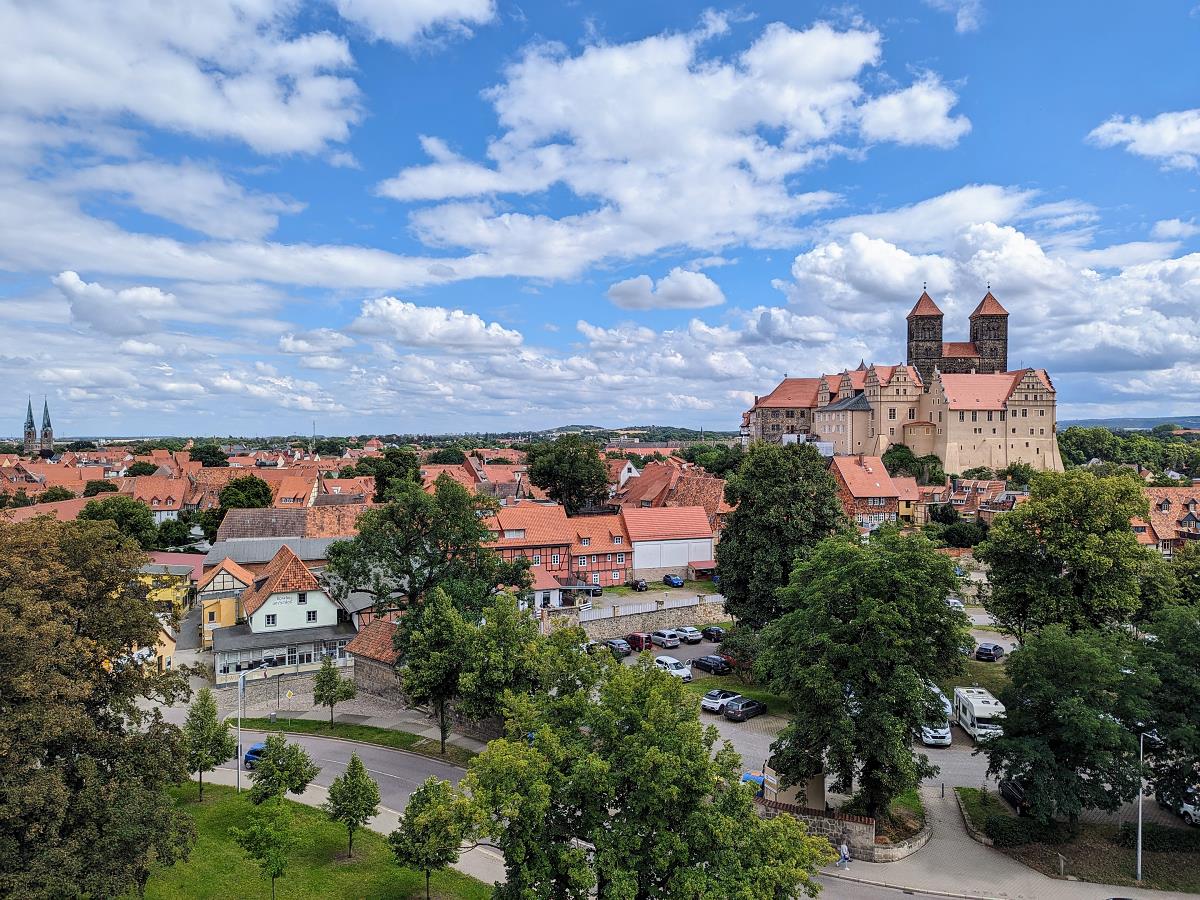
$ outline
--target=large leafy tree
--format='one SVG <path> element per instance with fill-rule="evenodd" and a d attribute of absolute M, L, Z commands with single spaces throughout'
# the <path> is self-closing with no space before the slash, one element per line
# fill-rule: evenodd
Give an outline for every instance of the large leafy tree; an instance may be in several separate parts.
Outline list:
<path fill-rule="evenodd" d="M 272 502 L 270 485 L 264 480 L 253 475 L 246 475 L 231 479 L 219 493 L 217 507 L 201 512 L 200 523 L 208 540 L 214 540 L 219 526 L 230 509 L 248 509 L 269 507 Z"/>
<path fill-rule="evenodd" d="M 250 800 L 257 805 L 270 800 L 282 800 L 287 793 L 301 795 L 320 771 L 303 748 L 296 744 L 289 744 L 282 734 L 272 734 L 267 737 L 263 754 L 250 773 L 251 783 Z"/>
<path fill-rule="evenodd" d="M 83 497 L 92 497 L 102 493 L 114 493 L 118 491 L 118 485 L 110 480 L 98 479 L 94 479 L 86 482 L 83 492 Z"/>
<path fill-rule="evenodd" d="M 375 502 L 380 503 L 386 502 L 392 495 L 394 488 L 399 485 L 414 484 L 419 481 L 420 460 L 414 450 L 406 448 L 389 448 L 384 450 L 380 456 L 359 458 L 352 470 L 352 475 L 373 477 L 375 481 Z"/>
<path fill-rule="evenodd" d="M 1030 499 L 996 518 L 986 540 L 975 548 L 975 556 L 990 567 L 991 593 L 986 606 L 1000 626 L 1020 636 L 1049 624 L 1060 623 L 1074 629 L 1129 622 L 1140 606 L 1141 578 L 1150 551 L 1140 545 L 1130 527 L 1131 517 L 1148 515 L 1148 504 L 1137 481 L 1125 477 L 1100 478 L 1079 469 L 1062 474 L 1040 473 L 1032 481 Z"/>
<path fill-rule="evenodd" d="M 56 485 L 50 487 L 38 496 L 38 503 L 44 503 L 55 502 L 74 499 L 76 495 L 66 487 Z"/>
<path fill-rule="evenodd" d="M 493 498 L 472 494 L 444 473 L 436 481 L 432 495 L 413 482 L 396 483 L 388 503 L 365 511 L 358 521 L 358 536 L 352 540 L 333 543 L 328 550 L 327 581 L 333 593 L 340 597 L 350 592 L 365 592 L 374 598 L 377 612 L 406 611 L 420 603 L 434 587 L 442 587 L 462 610 L 476 614 L 496 591 L 505 586 L 524 588 L 529 581 L 527 561 L 506 562 L 485 545 L 493 538 L 486 516 L 497 508 Z"/>
<path fill-rule="evenodd" d="M 168 519 L 160 523 L 157 529 L 155 545 L 159 548 L 166 549 L 184 546 L 192 543 L 191 530 L 183 521 Z"/>
<path fill-rule="evenodd" d="M 211 689 L 206 686 L 199 691 L 189 708 L 183 728 L 183 735 L 188 771 L 198 773 L 199 785 L 199 800 L 203 799 L 203 773 L 214 770 L 219 764 L 237 754 L 237 743 L 228 722 L 219 718 L 217 706 Z"/>
<path fill-rule="evenodd" d="M 377 814 L 380 800 L 380 792 L 378 786 L 371 778 L 357 753 L 352 753 L 345 772 L 333 780 L 329 788 L 328 797 L 322 808 L 332 820 L 345 826 L 348 833 L 348 856 L 353 857 L 353 839 L 355 832 Z"/>
<path fill-rule="evenodd" d="M 190 459 L 200 462 L 203 467 L 228 467 L 228 456 L 215 444 L 198 444 L 190 452 Z"/>
<path fill-rule="evenodd" d="M 1174 553 L 1172 563 L 1179 597 L 1182 602 L 1200 607 L 1200 541 L 1190 541 L 1180 550 Z"/>
<path fill-rule="evenodd" d="M 1003 733 L 984 742 L 990 773 L 1017 780 L 1024 786 L 1031 814 L 1043 821 L 1064 815 L 1075 829 L 1083 809 L 1114 810 L 1137 795 L 1140 784 L 1137 729 L 1150 716 L 1149 697 L 1156 680 L 1150 669 L 1139 664 L 1131 637 L 1115 630 L 1070 630 L 1062 624 L 1050 624 L 1031 635 L 1008 659 L 1007 670 L 1012 682 L 999 696 L 1006 709 Z"/>
<path fill-rule="evenodd" d="M 59 522 L 45 517 L 18 524 L 0 523 L 0 742 L 4 763 L 0 768 L 0 895 L 13 897 L 116 896 L 141 889 L 155 860 L 169 864 L 187 853 L 194 833 L 187 814 L 176 808 L 166 789 L 188 777 L 179 728 L 164 722 L 154 703 L 173 703 L 187 696 L 187 683 L 180 673 L 160 673 L 131 660 L 133 648 L 155 646 L 160 626 L 136 572 L 146 559 L 137 545 L 104 521 Z"/>
<path fill-rule="evenodd" d="M 962 648 L 971 644 L 966 616 L 949 608 L 944 600 L 958 584 L 951 561 L 922 536 L 906 537 L 890 529 L 876 534 L 868 544 L 842 537 L 825 540 L 795 565 L 789 585 L 778 594 L 785 613 L 763 631 L 758 669 L 776 691 L 790 699 L 795 716 L 774 743 L 774 767 L 791 784 L 825 771 L 834 774 L 836 791 L 849 793 L 857 776 L 857 804 L 871 816 L 887 817 L 891 800 L 937 772 L 926 756 L 912 749 L 912 736 L 920 726 L 945 720 L 945 711 L 930 685 L 961 670 Z"/>
<path fill-rule="evenodd" d="M 461 678 L 473 632 L 445 592 L 436 588 L 411 618 L 404 647 L 404 667 L 402 671 L 404 690 L 415 702 L 432 704 L 438 720 L 442 754 L 446 752 L 446 741 L 449 731 L 448 707 L 459 695 Z"/>
<path fill-rule="evenodd" d="M 759 443 L 753 445 L 737 473 L 726 482 L 726 501 L 735 508 L 727 517 L 721 540 L 717 546 L 717 563 L 727 610 L 742 623 L 758 628 L 776 618 L 781 611 L 774 592 L 785 584 L 797 556 L 844 526 L 846 521 L 836 493 L 836 485 L 818 451 L 808 444 L 783 445 Z"/>
<path fill-rule="evenodd" d="M 570 515 L 585 507 L 602 504 L 608 497 L 608 474 L 598 446 L 576 434 L 566 434 L 552 441 L 535 444 L 529 448 L 527 459 L 529 476 L 532 483 L 545 490 L 550 498 L 562 504 Z"/>
<path fill-rule="evenodd" d="M 685 460 L 697 464 L 713 475 L 719 477 L 727 477 L 737 470 L 746 454 L 740 443 L 730 444 L 699 444 L 688 447 L 681 454 Z"/>
<path fill-rule="evenodd" d="M 467 646 L 459 687 L 463 711 L 477 719 L 496 714 L 505 692 L 527 693 L 537 687 L 539 676 L 536 656 L 539 646 L 540 623 L 529 610 L 520 608 L 516 599 L 510 594 L 498 594 L 484 610 L 481 624 L 474 629 Z"/>
<path fill-rule="evenodd" d="M 126 476 L 131 477 L 139 477 L 152 475 L 156 472 L 158 467 L 152 463 L 145 461 L 136 461 L 128 466 L 125 472 Z"/>
<path fill-rule="evenodd" d="M 134 539 L 143 549 L 150 549 L 156 545 L 158 533 L 153 514 L 147 505 L 131 497 L 123 495 L 90 500 L 77 515 L 80 520 L 93 521 L 111 521 L 122 534 Z"/>
<path fill-rule="evenodd" d="M 423 872 L 425 876 L 425 892 L 427 900 L 430 896 L 430 877 L 433 872 L 443 870 L 458 860 L 463 851 L 471 848 L 466 836 L 472 831 L 476 815 L 472 803 L 451 783 L 431 776 L 411 795 L 396 830 L 390 834 L 388 840 L 397 861 L 400 865 Z"/>
<path fill-rule="evenodd" d="M 894 444 L 882 455 L 882 461 L 889 474 L 893 476 L 912 476 L 922 485 L 937 484 L 944 484 L 946 476 L 940 458 L 932 454 L 920 457 L 916 456 L 910 448 L 903 444 Z"/>
<path fill-rule="evenodd" d="M 321 667 L 314 677 L 313 700 L 318 705 L 328 706 L 330 711 L 330 725 L 334 724 L 334 708 L 338 703 L 353 700 L 357 694 L 356 685 L 352 678 L 345 678 L 340 675 L 332 657 L 327 655 L 322 661 Z"/>
<path fill-rule="evenodd" d="M 1187 790 L 1200 783 L 1200 684 L 1200 604 L 1170 606 L 1160 612 L 1149 627 L 1156 640 L 1145 642 L 1145 656 L 1161 683 L 1151 696 L 1152 713 L 1150 718 L 1159 738 L 1148 746 L 1150 768 L 1159 794 L 1168 800 L 1179 801 Z"/>

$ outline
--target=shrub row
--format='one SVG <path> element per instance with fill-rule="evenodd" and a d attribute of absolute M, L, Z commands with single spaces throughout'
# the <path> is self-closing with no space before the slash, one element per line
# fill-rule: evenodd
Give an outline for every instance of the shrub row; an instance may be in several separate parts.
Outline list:
<path fill-rule="evenodd" d="M 1025 817 L 1021 818 L 997 814 L 989 817 L 985 822 L 984 831 L 996 847 L 1014 847 L 1036 842 L 1051 845 L 1062 844 L 1069 840 L 1071 836 L 1068 828 L 1061 823 L 1041 823 L 1033 819 Z"/>
<path fill-rule="evenodd" d="M 1200 852 L 1200 829 L 1175 828 L 1154 824 L 1144 824 L 1142 845 L 1144 850 L 1150 852 Z M 1136 846 L 1137 829 L 1134 823 L 1124 823 L 1114 840 L 1122 847 L 1131 848 Z"/>

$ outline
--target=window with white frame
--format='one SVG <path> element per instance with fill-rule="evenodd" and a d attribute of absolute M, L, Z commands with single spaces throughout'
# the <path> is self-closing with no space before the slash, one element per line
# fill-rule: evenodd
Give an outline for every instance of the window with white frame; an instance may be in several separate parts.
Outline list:
<path fill-rule="evenodd" d="M 541 566 L 541 554 L 533 554 L 531 558 L 531 564 L 534 566 Z"/>
<path fill-rule="evenodd" d="M 625 553 L 617 553 L 617 562 L 620 566 L 620 564 L 624 564 L 625 560 Z"/>
<path fill-rule="evenodd" d="M 303 605 L 307 604 L 307 592 L 298 592 L 297 597 L 297 601 L 298 605 Z"/>
<path fill-rule="evenodd" d="M 554 552 L 551 556 L 552 565 L 557 566 L 560 564 L 560 554 Z"/>
<path fill-rule="evenodd" d="M 611 574 L 611 580 L 615 582 L 620 581 L 620 573 L 614 570 Z"/>
<path fill-rule="evenodd" d="M 317 622 L 318 616 L 318 610 L 310 610 L 306 612 L 306 623 L 313 623 Z"/>
<path fill-rule="evenodd" d="M 587 559 L 586 556 L 579 556 L 578 559 L 578 563 L 577 563 L 579 567 L 585 567 L 587 563 Z"/>
<path fill-rule="evenodd" d="M 591 541 L 590 537 L 583 537 L 580 542 L 582 546 L 590 546 Z"/>
<path fill-rule="evenodd" d="M 599 573 L 592 573 L 592 582 L 595 586 L 600 584 L 600 577 Z"/>
<path fill-rule="evenodd" d="M 623 543 L 623 537 L 620 535 L 613 535 L 613 545 L 619 545 Z"/>
<path fill-rule="evenodd" d="M 275 614 L 266 614 L 265 619 L 265 623 L 266 627 L 273 627 L 276 625 L 277 617 Z"/>

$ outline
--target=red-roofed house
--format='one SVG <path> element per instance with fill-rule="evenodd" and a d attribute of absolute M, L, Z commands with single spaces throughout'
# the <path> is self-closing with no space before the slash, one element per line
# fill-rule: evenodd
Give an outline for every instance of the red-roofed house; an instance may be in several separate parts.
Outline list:
<path fill-rule="evenodd" d="M 532 568 L 544 568 L 547 572 L 568 575 L 570 551 L 575 533 L 561 505 L 524 501 L 501 507 L 488 523 L 495 537 L 487 546 L 493 549 L 505 560 L 528 559 Z"/>
<path fill-rule="evenodd" d="M 148 475 L 122 479 L 120 489 L 121 493 L 131 496 L 149 506 L 154 515 L 155 523 L 159 524 L 164 521 L 178 519 L 179 512 L 184 508 L 184 501 L 190 487 L 187 480 L 158 475 Z"/>
<path fill-rule="evenodd" d="M 687 578 L 692 568 L 711 570 L 715 556 L 713 530 L 703 506 L 688 507 L 664 507 L 656 508 L 622 507 L 620 514 L 633 551 L 633 576 L 656 581 L 669 573 Z"/>
<path fill-rule="evenodd" d="M 1149 522 L 1137 519 L 1132 520 L 1132 527 L 1140 542 L 1148 546 L 1155 546 L 1168 560 L 1190 540 L 1200 540 L 1200 486 L 1184 487 L 1149 487 L 1142 488 L 1149 503 Z"/>
<path fill-rule="evenodd" d="M 377 696 L 397 700 L 403 699 L 402 685 L 395 668 L 400 653 L 394 648 L 397 623 L 386 619 L 376 619 L 363 626 L 346 647 L 346 651 L 354 658 L 354 679 L 358 690 Z"/>
<path fill-rule="evenodd" d="M 833 457 L 831 470 L 838 487 L 838 497 L 848 518 L 861 527 L 873 529 L 885 524 L 894 523 L 898 520 L 899 491 L 879 457 L 857 455 Z"/>
<path fill-rule="evenodd" d="M 577 516 L 568 520 L 573 538 L 570 550 L 571 573 L 589 584 L 607 587 L 622 584 L 632 576 L 633 562 L 633 550 L 621 516 L 615 515 Z"/>
<path fill-rule="evenodd" d="M 914 523 L 916 516 L 916 511 L 921 499 L 920 489 L 915 478 L 908 476 L 893 476 L 892 480 L 898 492 L 898 517 L 901 522 L 910 524 Z"/>
<path fill-rule="evenodd" d="M 211 649 L 214 630 L 235 625 L 239 614 L 239 603 L 241 595 L 255 580 L 254 574 L 231 559 L 225 558 L 201 577 L 196 586 L 198 602 L 201 608 L 200 614 L 202 642 L 204 649 Z"/>

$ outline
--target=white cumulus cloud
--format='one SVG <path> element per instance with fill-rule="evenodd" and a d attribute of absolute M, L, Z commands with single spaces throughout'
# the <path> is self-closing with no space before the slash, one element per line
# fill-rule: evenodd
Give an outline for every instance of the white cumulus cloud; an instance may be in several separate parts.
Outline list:
<path fill-rule="evenodd" d="M 676 267 L 655 283 L 648 275 L 641 275 L 613 284 L 607 291 L 608 298 L 617 306 L 627 309 L 669 309 L 702 308 L 719 305 L 725 302 L 724 294 L 718 285 L 705 274 Z"/>
<path fill-rule="evenodd" d="M 517 347 L 523 340 L 520 332 L 505 328 L 496 322 L 488 323 L 476 314 L 437 306 L 421 306 L 389 296 L 364 301 L 359 317 L 348 328 L 354 333 L 415 347 L 438 347 L 469 352 Z"/>
<path fill-rule="evenodd" d="M 1115 116 L 1091 131 L 1088 136 L 1091 141 L 1101 147 L 1123 146 L 1130 153 L 1160 161 L 1165 167 L 1195 169 L 1200 151 L 1200 108 L 1180 111 L 1165 112 L 1149 119 L 1133 116 L 1127 117 Z"/>

